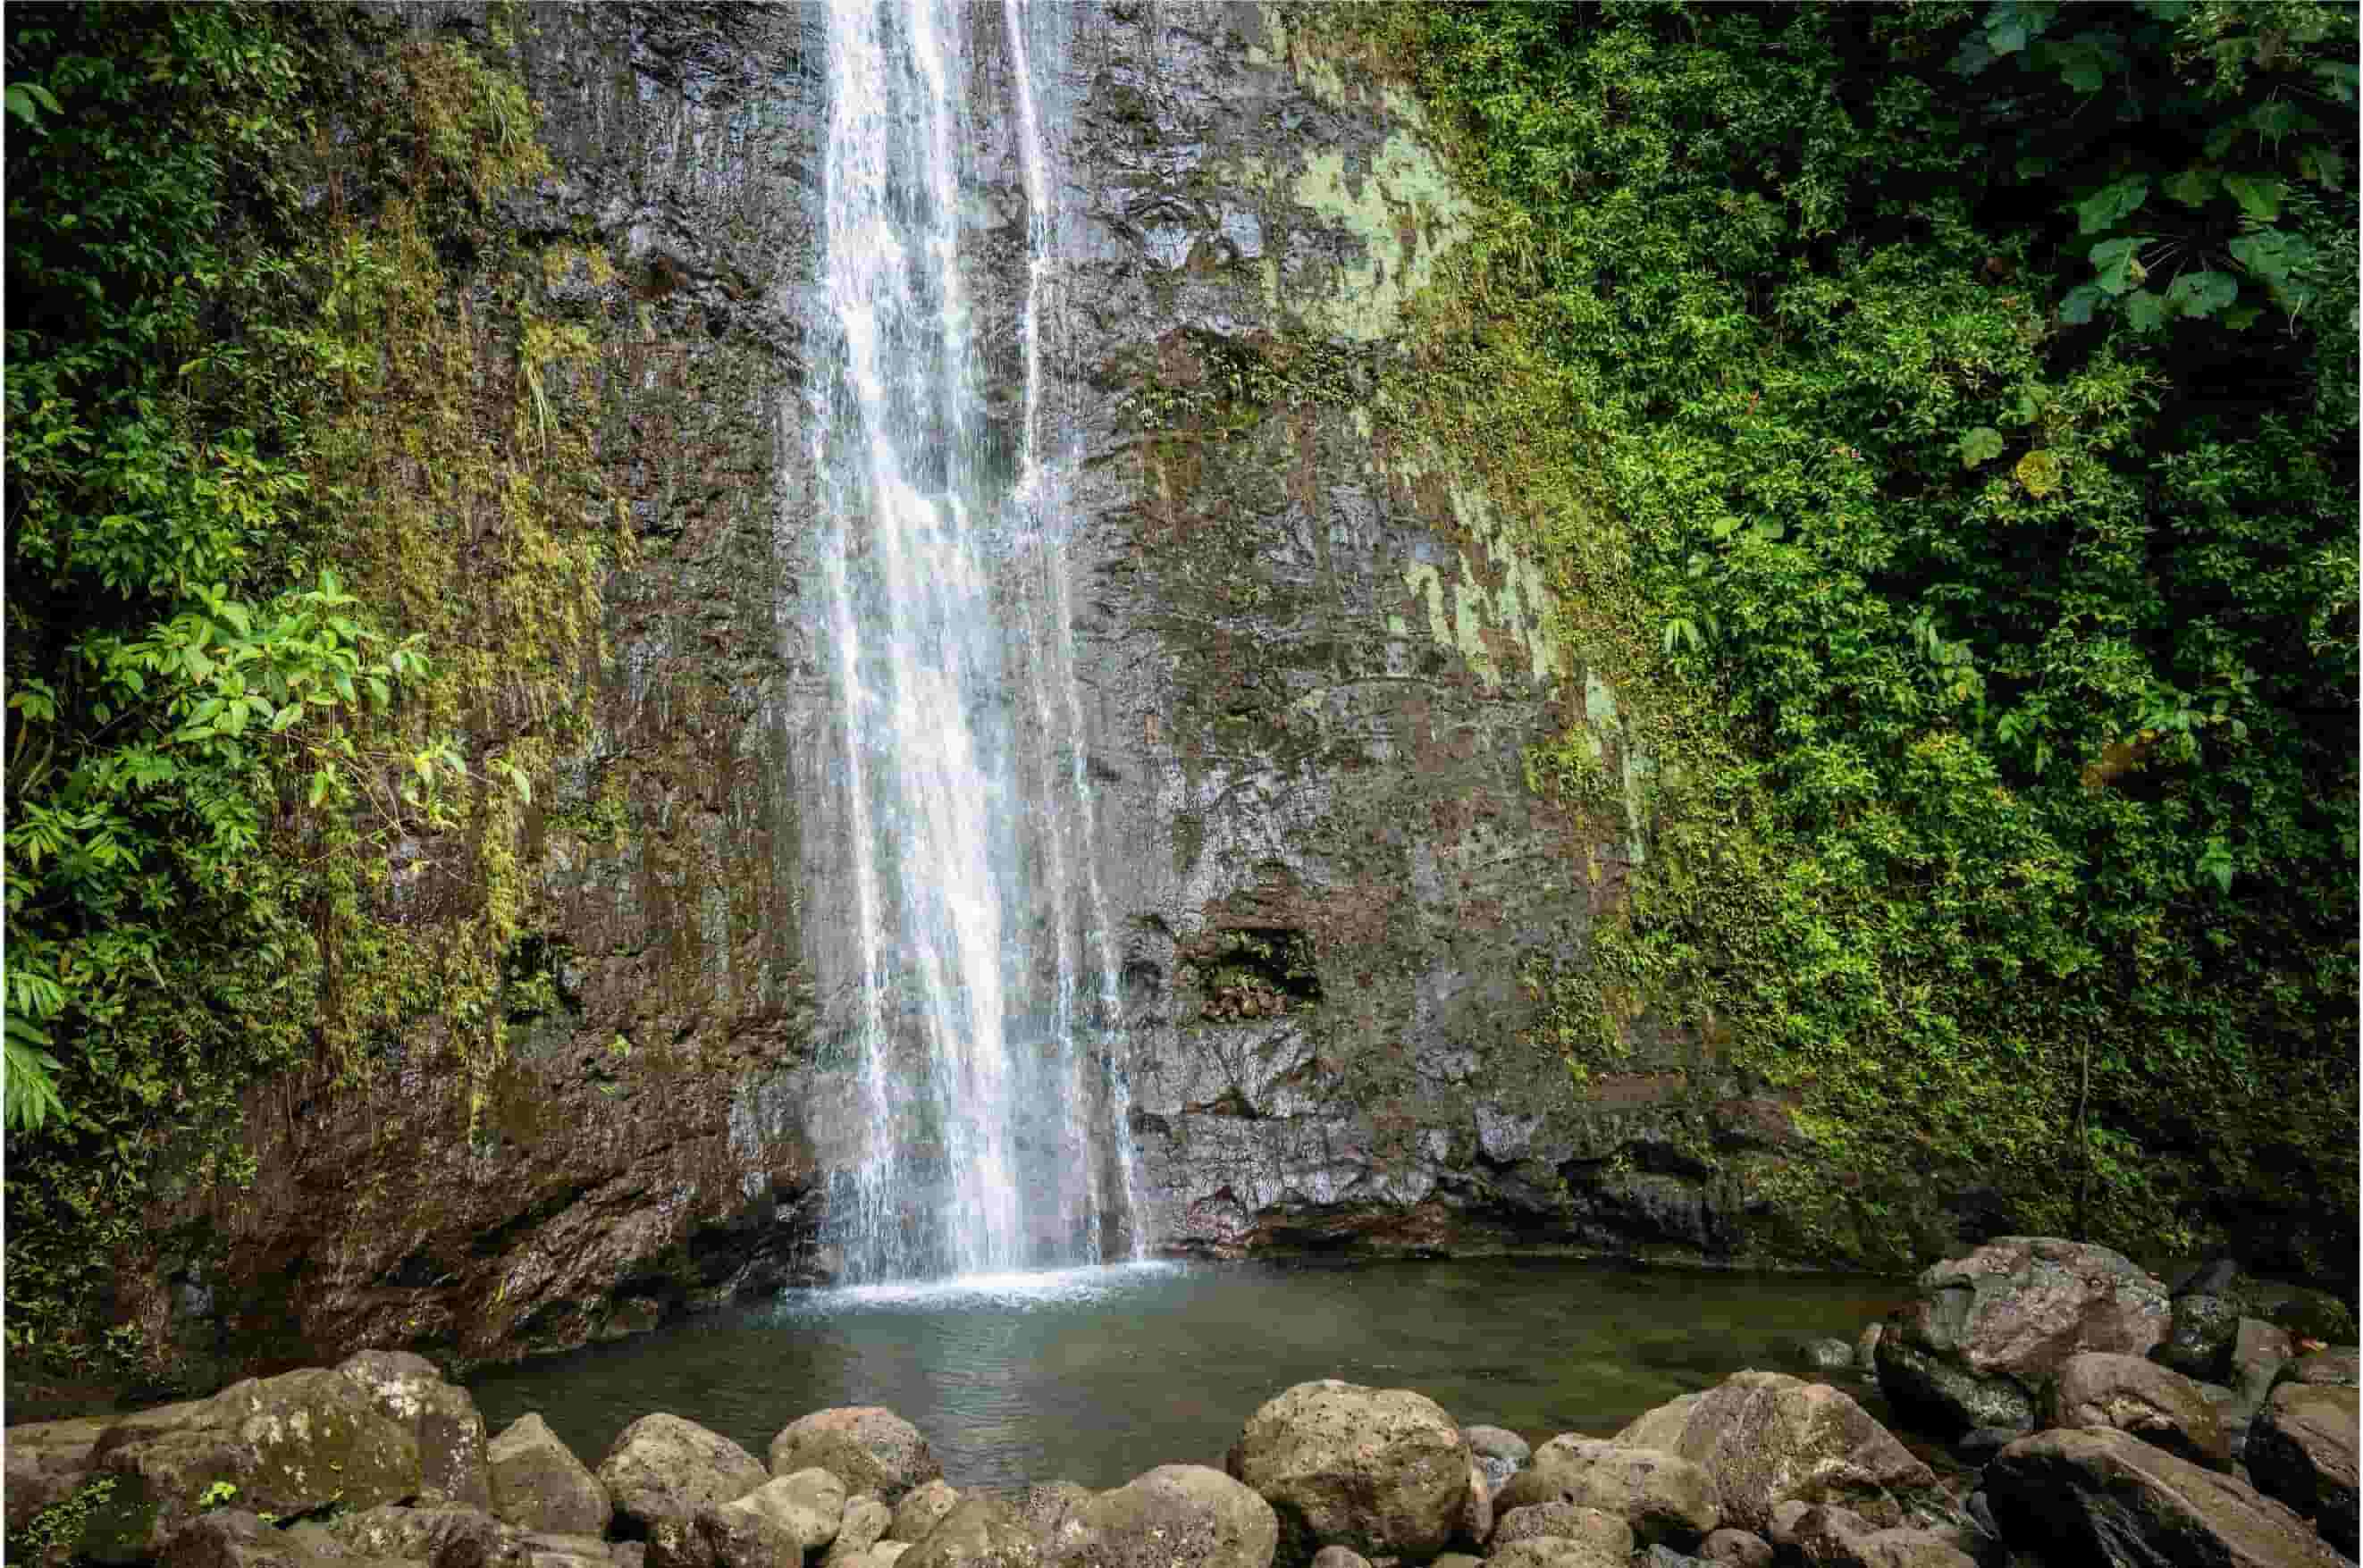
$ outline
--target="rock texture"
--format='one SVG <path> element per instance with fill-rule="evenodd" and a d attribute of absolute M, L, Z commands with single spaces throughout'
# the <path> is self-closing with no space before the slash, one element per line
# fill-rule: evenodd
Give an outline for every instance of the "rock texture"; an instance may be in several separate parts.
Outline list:
<path fill-rule="evenodd" d="M 782 1476 L 813 1467 L 835 1474 L 849 1494 L 871 1493 L 892 1506 L 916 1486 L 941 1480 L 941 1468 L 921 1433 L 914 1426 L 882 1407 L 847 1407 L 815 1412 L 793 1421 L 772 1439 L 768 1454 L 771 1474 Z"/>
<path fill-rule="evenodd" d="M 1166 1465 L 1090 1499 L 1074 1510 L 1075 1535 L 1059 1542 L 1053 1560 L 1082 1568 L 1160 1568 L 1172 1562 L 1204 1565 L 1207 1568 L 1270 1568 L 1279 1539 L 1279 1521 L 1272 1506 L 1248 1486 L 1217 1470 L 1194 1465 Z"/>
<path fill-rule="evenodd" d="M 535 1413 L 527 1413 L 494 1438 L 488 1451 L 493 1512 L 503 1520 L 527 1531 L 588 1536 L 604 1535 L 614 1512 L 606 1489 Z"/>
<path fill-rule="evenodd" d="M 1283 1553 L 1292 1561 L 1307 1559 L 1323 1545 L 1341 1544 L 1371 1557 L 1432 1557 L 1450 1542 L 1461 1523 L 1473 1470 L 1470 1451 L 1448 1415 L 1423 1395 L 1326 1380 L 1296 1386 L 1270 1400 L 1250 1417 L 1226 1459 L 1226 1469 L 1276 1510 Z"/>
<path fill-rule="evenodd" d="M 660 1521 L 683 1522 L 703 1510 L 734 1501 L 761 1486 L 769 1478 L 760 1463 L 735 1442 L 682 1418 L 660 1412 L 641 1417 L 622 1430 L 594 1472 L 611 1497 L 616 1516 L 638 1531 L 652 1531 Z"/>
<path fill-rule="evenodd" d="M 1843 1391 L 1773 1372 L 1737 1373 L 1712 1390 L 1669 1403 L 1642 1416 L 1616 1436 L 1618 1443 L 1662 1450 L 1704 1468 L 1715 1479 L 1723 1522 L 1760 1534 L 1769 1528 L 1773 1509 L 1784 1502 L 1843 1504 L 1882 1527 L 1896 1527 L 1936 1499 L 1936 1479 L 1930 1470 Z"/>
<path fill-rule="evenodd" d="M 1511 1479 L 1495 1501 L 1507 1511 L 1555 1502 L 1603 1512 L 1626 1523 L 1637 1543 L 1693 1544 L 1720 1523 L 1721 1516 L 1716 1479 L 1702 1466 L 1668 1451 L 1570 1435 L 1555 1438 L 1536 1450 L 1530 1465 Z"/>
<path fill-rule="evenodd" d="M 2344 1560 L 2320 1539 L 2306 1519 L 2233 1478 L 2182 1461 L 2128 1434 L 2110 1429 L 2054 1430 L 2023 1439 L 2008 1447 L 1985 1472 L 1984 1485 L 1993 1514 L 2008 1541 L 2039 1542 L 2047 1561 L 2067 1552 L 2070 1561 L 2123 1564 L 2129 1568 L 2335 1568 Z"/>
<path fill-rule="evenodd" d="M 2323 1536 L 2351 1558 L 2358 1554 L 2357 1508 L 2358 1394 L 2353 1386 L 2318 1386 L 2289 1383 L 2276 1389 L 2251 1430 L 2244 1458 L 2257 1488 L 2315 1521 Z"/>
<path fill-rule="evenodd" d="M 2053 1427 L 2110 1427 L 2129 1432 L 2190 1461 L 2220 1469 L 2229 1466 L 2231 1445 L 2214 1408 L 2199 1386 L 2173 1371 L 2139 1357 L 2091 1352 L 2070 1356 L 2060 1365 L 2049 1393 L 2047 1424 Z"/>
<path fill-rule="evenodd" d="M 1957 1431 L 1981 1427 L 2030 1428 L 2035 1422 L 2042 1383 L 2069 1356 L 2086 1350 L 2143 1356 L 2168 1335 L 2170 1318 L 2166 1286 L 2108 1248 L 2050 1238 L 2005 1237 L 1922 1273 L 1914 1303 L 1893 1314 L 1875 1350 L 1880 1388 L 1889 1399 L 1932 1424 Z"/>

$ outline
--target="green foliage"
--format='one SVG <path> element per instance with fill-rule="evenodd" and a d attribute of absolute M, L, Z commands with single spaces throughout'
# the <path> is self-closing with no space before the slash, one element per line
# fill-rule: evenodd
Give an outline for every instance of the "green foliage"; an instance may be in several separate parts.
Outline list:
<path fill-rule="evenodd" d="M 501 963 L 521 908 L 515 845 L 544 742 L 525 733 L 573 682 L 605 546 L 564 366 L 588 350 L 582 333 L 532 321 L 528 269 L 490 214 L 497 192 L 546 168 L 525 95 L 494 61 L 354 11 L 235 5 L 51 6 L 9 13 L 8 255 L 7 1043 L 9 1342 L 73 1356 L 137 1354 L 140 1327 L 88 1316 L 142 1241 L 141 1206 L 245 1174 L 241 1096 L 281 1071 L 358 1072 L 369 1045 L 435 1014 L 462 1082 L 479 1087 L 502 1046 Z M 396 865 L 429 861 L 467 893 L 454 908 L 405 892 Z M 478 258 L 486 320 L 450 307 L 449 255 Z M 328 127 L 360 117 L 372 136 L 341 144 Z M 491 610 L 451 585 L 481 585 Z"/>
<path fill-rule="evenodd" d="M 1657 835 L 1586 975 L 1537 977 L 1582 1051 L 1607 1051 L 1644 1011 L 1726 1041 L 1725 1060 L 1792 1096 L 1817 1157 L 1763 1177 L 1795 1199 L 1856 1170 L 1892 1188 L 1943 1174 L 2010 1187 L 2025 1220 L 2136 1243 L 2191 1238 L 2253 1212 L 2309 1214 L 2320 1238 L 2353 1222 L 2356 978 L 2355 237 L 2352 12 L 2310 6 L 2061 6 L 2008 4 L 1903 7 L 1443 6 L 1401 9 L 1381 27 L 1463 138 L 1462 160 L 1494 202 L 1459 300 L 1437 304 L 1418 416 L 1500 463 L 1559 579 L 1571 639 L 1630 702 L 1661 767 Z M 1818 1244 L 1900 1258 L 1917 1244 L 1893 1217 L 1829 1196 Z M 1615 812 L 1581 734 L 1537 761 L 1536 777 L 1581 807 Z"/>
<path fill-rule="evenodd" d="M 117 1487 L 117 1477 L 102 1474 L 85 1483 L 70 1496 L 35 1513 L 20 1529 L 9 1531 L 6 1555 L 10 1562 L 33 1562 L 64 1560 L 72 1556 L 81 1543 L 91 1517 L 108 1503 Z"/>

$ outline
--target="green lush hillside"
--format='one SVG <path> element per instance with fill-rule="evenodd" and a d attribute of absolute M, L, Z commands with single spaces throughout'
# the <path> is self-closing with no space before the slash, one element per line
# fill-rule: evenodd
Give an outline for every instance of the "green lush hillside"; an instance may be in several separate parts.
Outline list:
<path fill-rule="evenodd" d="M 2357 1005 L 2357 27 L 2354 8 L 2301 3 L 2067 6 L 2007 1 L 1883 6 L 1406 6 L 1363 34 L 1460 127 L 1463 170 L 1493 205 L 1464 298 L 1440 310 L 1437 359 L 1481 448 L 1509 454 L 1592 655 L 1647 701 L 1659 760 L 1656 850 L 1592 973 L 1546 977 L 1578 1070 L 1614 1065 L 1634 1017 L 1672 1018 L 1792 1095 L 1813 1153 L 1769 1179 L 1814 1250 L 1901 1259 L 1934 1192 L 1988 1185 L 2018 1224 L 2162 1251 L 2236 1234 L 2288 1266 L 2353 1267 Z M 1544 787 L 1605 802 L 1613 783 L 1576 744 L 1535 760 Z"/>

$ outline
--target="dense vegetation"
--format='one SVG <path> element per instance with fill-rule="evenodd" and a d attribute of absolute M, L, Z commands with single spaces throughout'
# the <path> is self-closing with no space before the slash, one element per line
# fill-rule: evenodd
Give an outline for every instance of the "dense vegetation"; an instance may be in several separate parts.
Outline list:
<path fill-rule="evenodd" d="M 500 1048 L 500 962 L 516 932 L 515 816 L 591 626 L 591 587 L 612 533 L 585 504 L 581 438 L 553 413 L 560 366 L 586 345 L 530 316 L 527 269 L 491 212 L 498 192 L 543 168 L 531 105 L 500 65 L 502 40 L 429 38 L 344 7 L 98 6 L 13 8 L 7 17 L 7 1275 L 9 1346 L 135 1358 L 143 1304 L 105 1299 L 155 1201 L 240 1171 L 240 1095 L 287 1068 L 344 1075 L 415 1020 L 438 1019 L 456 1075 L 480 1077 Z M 85 1331 L 114 1319 L 111 1346 Z"/>
<path fill-rule="evenodd" d="M 1892 1260 L 1912 1254 L 1935 1194 L 1999 1188 L 2017 1224 L 2159 1248 L 2242 1235 L 2270 1262 L 2353 1268 L 2357 984 L 2357 28 L 2354 8 L 2299 1 L 2090 6 L 1926 0 L 1903 6 L 1655 5 L 1404 7 L 1378 34 L 1459 133 L 1464 167 L 1493 207 L 1462 299 L 1438 313 L 1435 411 L 1514 465 L 1589 657 L 1644 708 L 1658 767 L 1656 840 L 1592 972 L 1539 976 L 1578 1070 L 1616 1063 L 1642 1016 L 1689 1025 L 1710 1049 L 1793 1098 L 1805 1156 L 1749 1177 L 1806 1224 L 1789 1242 Z M 1575 735 L 1536 763 L 1541 785 L 1607 807 L 1615 781 Z"/>

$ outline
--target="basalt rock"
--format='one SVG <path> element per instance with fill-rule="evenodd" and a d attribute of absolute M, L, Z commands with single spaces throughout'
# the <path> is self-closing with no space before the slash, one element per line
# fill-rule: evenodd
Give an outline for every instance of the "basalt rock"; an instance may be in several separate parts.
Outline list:
<path fill-rule="evenodd" d="M 527 1413 L 499 1433 L 487 1447 L 494 1514 L 525 1530 L 595 1537 L 606 1531 L 614 1508 L 605 1486 L 549 1430 L 538 1413 Z"/>
<path fill-rule="evenodd" d="M 1496 1503 L 1506 1511 L 1555 1501 L 1598 1510 L 1625 1521 L 1639 1545 L 1662 1540 L 1677 1546 L 1692 1545 L 1718 1525 L 1722 1517 L 1715 1477 L 1702 1466 L 1669 1451 L 1569 1435 L 1553 1439 L 1536 1450 L 1532 1463 L 1503 1488 Z"/>
<path fill-rule="evenodd" d="M 2251 1430 L 2243 1458 L 2258 1489 L 2315 1522 L 2324 1537 L 2349 1557 L 2357 1556 L 2358 1393 L 2354 1387 L 2289 1384 L 2276 1389 Z"/>
<path fill-rule="evenodd" d="M 2335 1568 L 2345 1561 L 2318 1537 L 2306 1518 L 2231 1477 L 2188 1463 L 2122 1431 L 2100 1429 L 2048 1430 L 2014 1442 L 1986 1470 L 1983 1481 L 1992 1512 L 2007 1541 L 2036 1548 L 2049 1560 L 2113 1563 L 2141 1568 Z"/>
<path fill-rule="evenodd" d="M 594 1474 L 612 1499 L 618 1523 L 635 1533 L 650 1533 L 660 1520 L 685 1523 L 700 1511 L 744 1497 L 769 1479 L 761 1464 L 735 1442 L 693 1422 L 661 1412 L 641 1417 L 620 1432 Z"/>
<path fill-rule="evenodd" d="M 941 1468 L 918 1429 L 882 1407 L 847 1407 L 815 1412 L 794 1420 L 773 1438 L 769 1450 L 770 1469 L 775 1476 L 818 1467 L 835 1474 L 849 1494 L 871 1493 L 892 1506 L 913 1488 L 941 1478 Z"/>
<path fill-rule="evenodd" d="M 2089 1352 L 2071 1356 L 2060 1365 L 2049 1392 L 2048 1424 L 2054 1427 L 2109 1427 L 2129 1432 L 2188 1460 L 2217 1469 L 2227 1468 L 2232 1458 L 2229 1441 L 2214 1408 L 2198 1386 L 2176 1373 L 2140 1357 Z"/>
<path fill-rule="evenodd" d="M 1950 1432 L 1976 1427 L 2032 1427 L 2041 1387 L 2067 1358 L 2084 1350 L 2143 1356 L 2168 1336 L 2169 1313 L 2165 1286 L 2106 1247 L 2047 1238 L 2014 1238 L 1990 1242 L 1967 1256 L 1936 1264 L 1919 1275 L 1916 1301 L 1892 1314 L 1875 1352 L 1881 1391 L 1894 1404 Z"/>
<path fill-rule="evenodd" d="M 1302 1562 L 1322 1545 L 1342 1544 L 1370 1557 L 1432 1557 L 1450 1542 L 1463 1520 L 1473 1469 L 1469 1449 L 1450 1418 L 1432 1401 L 1408 1390 L 1381 1390 L 1327 1379 L 1296 1386 L 1264 1404 L 1250 1417 L 1226 1459 L 1226 1469 L 1276 1509 L 1283 1560 Z"/>

